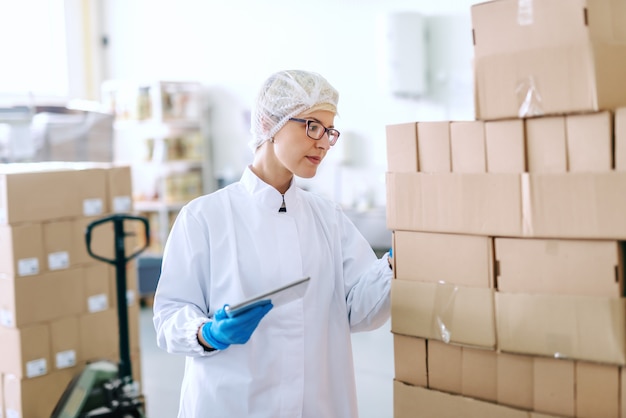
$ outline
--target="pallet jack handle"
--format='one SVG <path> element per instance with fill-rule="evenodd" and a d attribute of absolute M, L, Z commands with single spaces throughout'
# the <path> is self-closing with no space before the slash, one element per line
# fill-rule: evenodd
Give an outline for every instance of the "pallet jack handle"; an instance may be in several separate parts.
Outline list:
<path fill-rule="evenodd" d="M 150 232 L 148 219 L 144 217 L 124 214 L 115 214 L 94 221 L 87 225 L 85 232 L 86 245 L 89 255 L 98 260 L 114 265 L 116 270 L 116 281 L 117 309 L 120 335 L 119 342 L 120 363 L 119 366 L 119 377 L 125 382 L 132 383 L 132 368 L 130 358 L 130 350 L 128 316 L 127 298 L 126 294 L 127 288 L 126 266 L 129 261 L 136 257 L 146 249 L 150 243 Z M 92 250 L 91 245 L 92 231 L 97 227 L 109 222 L 113 222 L 114 232 L 114 258 L 109 258 L 96 254 Z M 125 241 L 125 237 L 135 235 L 134 231 L 127 233 L 124 228 L 125 221 L 143 223 L 145 234 L 145 245 L 128 256 L 126 254 Z"/>

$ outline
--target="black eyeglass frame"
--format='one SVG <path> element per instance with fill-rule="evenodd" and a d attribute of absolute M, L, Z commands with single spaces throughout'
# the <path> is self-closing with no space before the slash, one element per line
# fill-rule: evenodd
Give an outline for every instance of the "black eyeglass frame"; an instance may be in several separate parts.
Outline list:
<path fill-rule="evenodd" d="M 334 146 L 339 138 L 340 137 L 340 133 L 337 129 L 333 128 L 329 128 L 325 127 L 322 123 L 316 120 L 310 119 L 291 118 L 288 120 L 306 124 L 306 135 L 310 138 L 314 140 L 319 140 L 325 135 L 323 134 L 328 134 L 328 137 L 330 146 Z M 309 130 L 310 123 L 316 123 L 320 125 L 324 130 L 322 134 L 317 138 L 310 135 Z M 334 133 L 334 140 L 331 139 L 331 135 L 328 133 Z"/>

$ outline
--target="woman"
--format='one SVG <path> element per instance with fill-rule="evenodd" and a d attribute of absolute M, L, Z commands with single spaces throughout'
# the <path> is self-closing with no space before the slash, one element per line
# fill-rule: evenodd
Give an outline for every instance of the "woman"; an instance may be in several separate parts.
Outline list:
<path fill-rule="evenodd" d="M 169 352 L 187 356 L 181 395 L 179 417 L 193 418 L 206 417 L 357 417 L 357 407 L 350 333 L 375 329 L 385 323 L 390 314 L 390 285 L 392 275 L 387 255 L 378 260 L 367 242 L 338 206 L 324 198 L 296 187 L 294 176 L 311 179 L 340 134 L 333 126 L 337 111 L 338 93 L 325 79 L 316 73 L 292 70 L 275 73 L 263 84 L 252 117 L 254 159 L 239 181 L 213 193 L 193 200 L 182 209 L 172 229 L 164 251 L 162 270 L 154 302 L 154 322 L 159 346 Z M 304 297 L 281 306 L 263 305 L 234 318 L 225 315 L 223 307 L 303 277 L 311 277 Z"/>

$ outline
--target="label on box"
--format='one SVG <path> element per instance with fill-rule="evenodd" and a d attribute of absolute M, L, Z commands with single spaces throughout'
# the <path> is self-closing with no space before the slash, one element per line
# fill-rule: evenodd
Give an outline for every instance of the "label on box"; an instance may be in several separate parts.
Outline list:
<path fill-rule="evenodd" d="M 61 369 L 76 366 L 76 354 L 75 350 L 67 350 L 56 353 L 56 368 Z"/>
<path fill-rule="evenodd" d="M 113 213 L 123 213 L 132 211 L 132 200 L 130 196 L 117 196 L 113 198 Z"/>
<path fill-rule="evenodd" d="M 103 213 L 103 204 L 102 199 L 96 198 L 86 199 L 83 202 L 83 212 L 84 216 L 94 216 L 99 215 Z"/>
<path fill-rule="evenodd" d="M 518 0 L 518 12 L 517 19 L 520 26 L 532 25 L 534 21 L 533 12 L 533 0 Z"/>
<path fill-rule="evenodd" d="M 30 361 L 26 363 L 26 376 L 30 378 L 39 376 L 43 375 L 47 373 L 47 363 L 46 359 L 42 358 L 43 359 L 38 359 Z"/>
<path fill-rule="evenodd" d="M 35 275 L 39 273 L 38 258 L 26 258 L 18 260 L 18 275 L 20 276 Z"/>
<path fill-rule="evenodd" d="M 17 410 L 8 408 L 6 410 L 7 418 L 21 418 L 19 413 Z"/>
<path fill-rule="evenodd" d="M 88 308 L 89 312 L 98 312 L 106 310 L 108 307 L 108 298 L 106 294 L 97 294 L 99 295 L 90 296 L 88 299 Z"/>
<path fill-rule="evenodd" d="M 135 300 L 135 294 L 134 290 L 130 289 L 132 290 L 127 290 L 126 294 L 127 304 L 128 306 L 132 306 L 134 304 Z"/>
<path fill-rule="evenodd" d="M 66 251 L 59 251 L 61 252 L 48 253 L 48 266 L 50 270 L 54 270 L 65 269 L 69 267 L 69 253 Z"/>
<path fill-rule="evenodd" d="M 0 325 L 2 325 L 8 327 L 14 327 L 15 323 L 12 311 L 4 310 L 0 310 Z"/>
<path fill-rule="evenodd" d="M 1 207 L 3 208 L 0 208 L 0 223 L 7 223 L 7 218 L 8 218 L 7 214 L 7 210 L 5 207 Z"/>

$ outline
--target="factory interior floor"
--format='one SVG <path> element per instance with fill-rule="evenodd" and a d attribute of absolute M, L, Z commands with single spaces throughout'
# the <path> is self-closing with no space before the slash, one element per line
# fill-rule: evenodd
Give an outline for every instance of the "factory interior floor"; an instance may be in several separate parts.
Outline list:
<path fill-rule="evenodd" d="M 393 337 L 390 330 L 390 321 L 375 331 L 353 334 L 352 338 L 360 418 L 393 418 L 393 380 L 394 372 L 393 349 Z M 177 415 L 180 383 L 183 375 L 184 357 L 168 354 L 156 346 L 154 329 L 152 323 L 152 311 L 150 307 L 142 307 L 140 316 L 142 389 L 146 399 L 146 412 L 148 418 L 173 418 Z"/>

